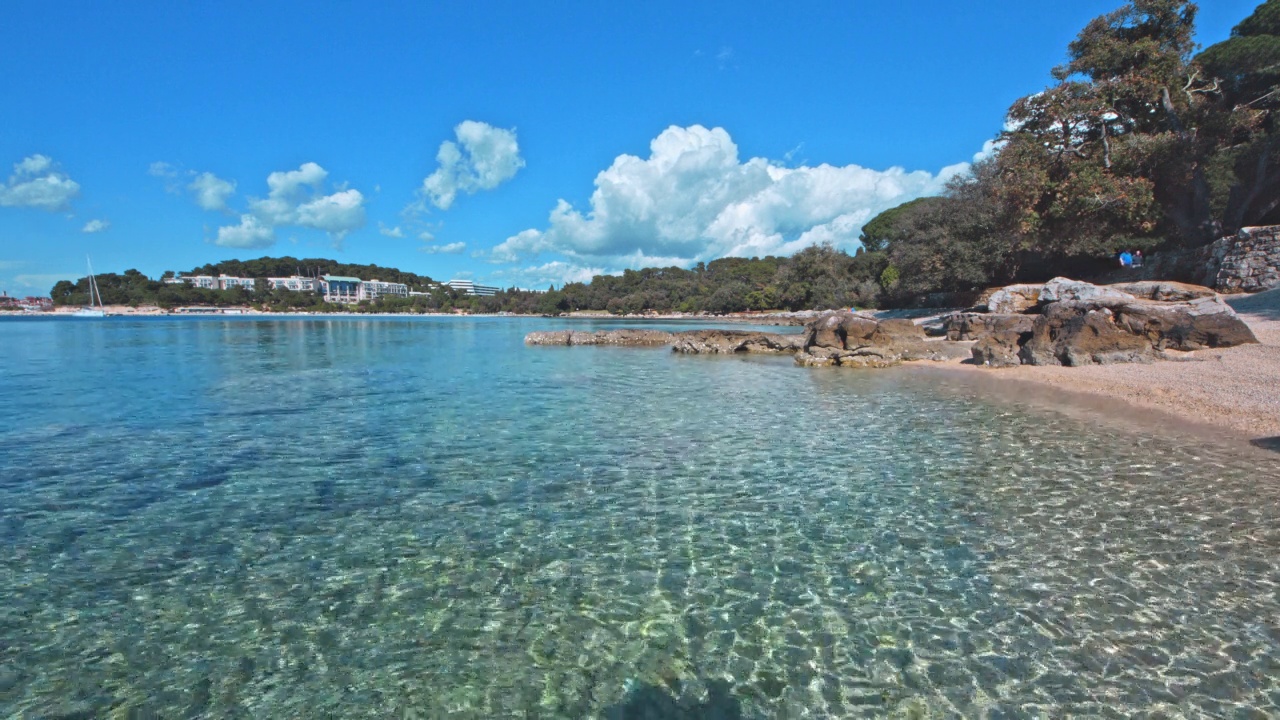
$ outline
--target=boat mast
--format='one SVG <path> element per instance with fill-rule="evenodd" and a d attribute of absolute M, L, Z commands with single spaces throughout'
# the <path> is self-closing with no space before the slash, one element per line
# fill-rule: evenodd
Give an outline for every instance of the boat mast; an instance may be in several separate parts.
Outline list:
<path fill-rule="evenodd" d="M 86 260 L 89 273 L 90 306 L 94 307 L 94 299 L 96 294 L 97 300 L 97 307 L 104 308 L 100 293 L 96 285 L 96 280 L 93 273 L 90 258 L 86 255 Z"/>

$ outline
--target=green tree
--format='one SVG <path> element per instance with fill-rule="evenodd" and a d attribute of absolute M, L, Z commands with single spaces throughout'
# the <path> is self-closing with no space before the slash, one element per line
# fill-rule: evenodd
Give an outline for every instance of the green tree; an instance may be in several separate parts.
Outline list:
<path fill-rule="evenodd" d="M 1219 146 L 1207 164 L 1214 208 L 1221 214 L 1223 228 L 1229 232 L 1246 225 L 1280 223 L 1280 129 L 1277 117 L 1280 112 L 1280 0 L 1268 0 L 1234 28 L 1230 38 L 1208 48 L 1195 58 L 1198 69 L 1212 78 L 1219 89 Z"/>

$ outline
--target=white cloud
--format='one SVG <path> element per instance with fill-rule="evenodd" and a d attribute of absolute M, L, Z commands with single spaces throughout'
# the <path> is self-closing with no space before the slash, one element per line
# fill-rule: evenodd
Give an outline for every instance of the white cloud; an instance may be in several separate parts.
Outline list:
<path fill-rule="evenodd" d="M 0 207 L 29 207 L 55 212 L 69 208 L 71 200 L 79 194 L 80 186 L 65 173 L 57 169 L 53 160 L 47 156 L 36 154 L 14 164 L 14 171 L 7 183 L 0 185 Z"/>
<path fill-rule="evenodd" d="M 1005 141 L 998 139 L 990 139 L 985 141 L 982 150 L 974 154 L 973 161 L 975 163 L 994 157 L 1005 144 Z"/>
<path fill-rule="evenodd" d="M 396 238 L 404 238 L 404 233 L 399 226 L 389 228 L 379 221 L 378 225 L 379 229 L 379 233 L 387 237 Z"/>
<path fill-rule="evenodd" d="M 148 170 L 148 174 L 155 177 L 170 178 L 176 178 L 179 174 L 178 170 L 167 162 L 157 161 L 150 164 Z"/>
<path fill-rule="evenodd" d="M 217 236 L 213 243 L 220 246 L 236 248 L 258 248 L 267 247 L 275 243 L 274 228 L 261 222 L 258 218 L 252 215 L 246 214 L 241 216 L 241 221 L 239 225 L 222 227 L 218 229 Z"/>
<path fill-rule="evenodd" d="M 454 242 L 442 245 L 429 245 L 421 247 L 421 251 L 430 254 L 457 254 L 462 253 L 466 247 L 466 242 Z"/>
<path fill-rule="evenodd" d="M 363 226 L 365 222 L 364 196 L 357 189 L 345 189 L 329 195 L 316 198 L 297 207 L 297 225 L 325 231 L 337 240 L 341 240 L 350 232 Z"/>
<path fill-rule="evenodd" d="M 589 210 L 584 213 L 562 199 L 551 212 L 547 229 L 527 229 L 495 247 L 490 255 L 497 262 L 513 262 L 543 253 L 557 253 L 591 263 L 610 266 L 681 265 L 728 256 L 784 255 L 823 241 L 853 249 L 862 225 L 882 211 L 915 198 L 940 192 L 948 179 L 969 169 L 965 162 L 932 173 L 894 168 L 874 170 L 855 165 L 789 167 L 760 157 L 740 161 L 737 147 L 723 128 L 670 127 L 651 142 L 649 158 L 622 155 L 596 177 Z"/>
<path fill-rule="evenodd" d="M 221 179 L 209 172 L 199 173 L 187 187 L 193 194 L 197 203 L 202 209 L 210 211 L 228 211 L 227 201 L 235 192 L 236 186 L 235 182 Z"/>
<path fill-rule="evenodd" d="M 337 245 L 351 232 L 363 226 L 366 219 L 364 195 L 358 190 L 340 186 L 330 194 L 323 194 L 323 185 L 329 173 L 313 161 L 301 165 L 297 170 L 272 172 L 267 179 L 269 191 L 266 198 L 252 198 L 249 202 L 250 213 L 255 220 L 255 226 L 246 230 L 245 215 L 240 225 L 220 228 L 217 243 L 223 245 L 223 232 L 227 231 L 229 242 L 235 242 L 243 237 L 254 243 L 249 245 L 231 245 L 238 247 L 262 247 L 274 241 L 273 229 L 282 226 L 294 226 L 316 229 L 328 233 Z"/>
<path fill-rule="evenodd" d="M 82 229 L 82 233 L 98 233 L 107 230 L 110 226 L 110 222 L 105 220 L 97 219 L 93 219 L 86 223 Z"/>
<path fill-rule="evenodd" d="M 473 194 L 481 190 L 489 190 L 512 178 L 526 164 L 520 156 L 515 130 L 496 128 L 483 122 L 467 120 L 454 127 L 457 142 L 443 141 L 437 153 L 438 168 L 424 180 L 420 194 L 441 210 L 449 209 L 459 193 Z"/>
<path fill-rule="evenodd" d="M 490 273 L 496 282 L 504 282 L 515 287 L 544 288 L 550 285 L 561 287 L 566 283 L 577 282 L 588 283 L 594 276 L 609 274 L 603 268 L 582 266 L 562 261 L 553 261 L 540 265 L 501 270 Z"/>
<path fill-rule="evenodd" d="M 433 233 L 429 231 L 425 230 L 419 233 L 418 238 L 425 242 L 429 242 L 433 241 L 435 237 Z"/>

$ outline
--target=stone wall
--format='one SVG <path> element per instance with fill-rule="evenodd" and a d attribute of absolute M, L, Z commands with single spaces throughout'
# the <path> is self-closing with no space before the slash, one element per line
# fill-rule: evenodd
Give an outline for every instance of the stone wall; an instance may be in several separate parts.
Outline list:
<path fill-rule="evenodd" d="M 1212 286 L 1221 293 L 1251 293 L 1280 287 L 1280 226 L 1243 228 L 1237 235 L 1223 238 L 1213 243 L 1208 266 L 1213 273 Z"/>

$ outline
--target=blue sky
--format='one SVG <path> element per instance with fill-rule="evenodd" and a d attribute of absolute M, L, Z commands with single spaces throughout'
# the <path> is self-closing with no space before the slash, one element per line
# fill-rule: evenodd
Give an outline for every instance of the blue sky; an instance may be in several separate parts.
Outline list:
<path fill-rule="evenodd" d="M 230 258 L 290 255 L 394 266 L 443 280 L 465 276 L 503 286 L 544 287 L 628 267 L 691 263 L 727 255 L 785 254 L 824 240 L 853 250 L 860 225 L 880 210 L 937 190 L 985 148 L 1013 100 L 1046 87 L 1069 42 L 1090 18 L 1119 7 L 1119 0 L 901 0 L 897 2 L 546 2 L 390 3 L 322 2 L 52 2 L 7 4 L 0 17 L 0 286 L 12 294 L 46 293 L 56 279 L 82 276 L 86 254 L 100 272 L 137 268 L 150 276 Z M 1198 41 L 1218 42 L 1258 4 L 1254 0 L 1202 2 Z"/>

